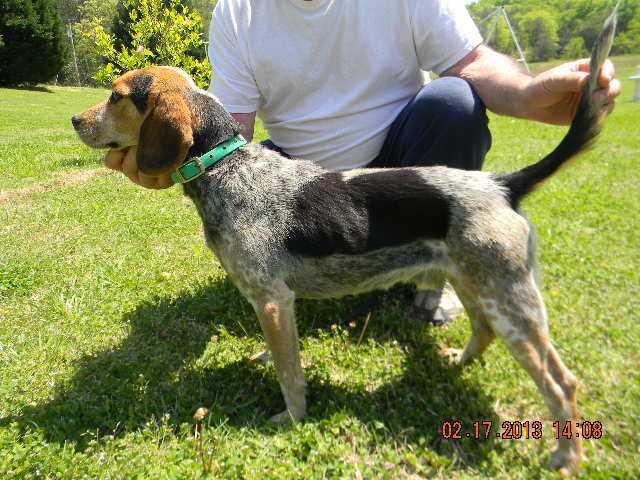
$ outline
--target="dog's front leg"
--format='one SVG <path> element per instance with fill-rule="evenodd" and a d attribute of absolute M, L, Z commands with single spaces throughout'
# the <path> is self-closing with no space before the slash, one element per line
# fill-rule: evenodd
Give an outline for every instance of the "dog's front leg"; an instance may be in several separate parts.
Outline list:
<path fill-rule="evenodd" d="M 291 290 L 283 285 L 264 295 L 260 295 L 261 300 L 255 302 L 255 308 L 272 357 L 280 385 L 286 404 L 287 410 L 272 417 L 272 421 L 280 423 L 301 419 L 306 414 L 305 381 L 300 359 L 299 342 L 295 318 L 294 300 L 295 296 Z"/>

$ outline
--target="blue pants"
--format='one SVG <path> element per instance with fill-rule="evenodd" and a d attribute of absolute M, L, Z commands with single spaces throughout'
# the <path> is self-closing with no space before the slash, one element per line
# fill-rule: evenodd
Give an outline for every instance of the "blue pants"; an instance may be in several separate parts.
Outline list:
<path fill-rule="evenodd" d="M 380 153 L 368 166 L 377 168 L 440 165 L 469 170 L 481 170 L 485 157 L 491 146 L 491 134 L 489 130 L 485 106 L 469 82 L 456 77 L 443 77 L 429 83 L 423 87 L 399 114 L 391 125 Z M 267 139 L 263 144 L 269 148 L 287 154 Z"/>

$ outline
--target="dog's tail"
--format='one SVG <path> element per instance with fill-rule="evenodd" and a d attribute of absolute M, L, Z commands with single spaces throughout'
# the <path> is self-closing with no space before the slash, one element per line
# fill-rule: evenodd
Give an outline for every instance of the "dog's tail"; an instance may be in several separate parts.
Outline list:
<path fill-rule="evenodd" d="M 598 87 L 598 79 L 603 65 L 610 52 L 616 28 L 618 4 L 614 10 L 605 22 L 603 29 L 598 37 L 591 54 L 590 65 L 590 75 L 582 93 L 581 99 L 576 113 L 568 132 L 559 145 L 548 155 L 540 161 L 521 170 L 512 173 L 499 175 L 496 179 L 507 188 L 507 195 L 512 207 L 517 208 L 521 200 L 539 184 L 552 175 L 569 160 L 588 149 L 601 131 L 601 111 L 602 105 L 593 101 L 593 93 Z"/>

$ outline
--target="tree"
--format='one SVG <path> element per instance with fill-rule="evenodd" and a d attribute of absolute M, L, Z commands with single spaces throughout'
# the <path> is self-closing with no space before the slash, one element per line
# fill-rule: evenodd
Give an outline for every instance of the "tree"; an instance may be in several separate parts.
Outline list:
<path fill-rule="evenodd" d="M 514 55 L 518 54 L 512 35 L 508 27 L 504 16 L 500 15 L 485 22 L 483 32 L 483 36 L 488 45 L 496 51 L 509 55 Z"/>
<path fill-rule="evenodd" d="M 521 35 L 524 39 L 528 58 L 533 61 L 545 61 L 555 57 L 558 50 L 558 29 L 556 21 L 551 12 L 544 10 L 536 10 L 528 13 L 521 19 L 519 23 Z"/>
<path fill-rule="evenodd" d="M 55 0 L 4 0 L 0 6 L 0 35 L 2 42 L 0 49 L 0 84 L 11 86 L 23 84 L 34 84 L 50 80 L 59 72 L 63 65 L 65 56 L 64 35 Z"/>
<path fill-rule="evenodd" d="M 69 25 L 75 23 L 79 20 L 80 16 L 80 9 L 85 0 L 57 0 L 58 10 L 60 14 L 62 20 L 65 25 Z"/>
<path fill-rule="evenodd" d="M 640 52 L 640 8 L 637 8 L 636 15 L 629 23 L 627 31 L 620 35 L 616 42 L 618 45 L 618 52 L 623 53 Z"/>
<path fill-rule="evenodd" d="M 115 35 L 108 32 L 104 26 L 98 24 L 90 34 L 96 46 L 96 53 L 106 60 L 106 65 L 97 72 L 96 78 L 100 83 L 110 84 L 114 78 L 128 70 L 154 65 L 169 65 L 181 67 L 191 75 L 199 86 L 205 88 L 210 82 L 211 68 L 206 56 L 204 36 L 202 32 L 202 20 L 198 13 L 174 1 L 170 7 L 165 6 L 166 0 L 124 0 L 124 6 L 129 13 L 130 21 L 128 31 L 131 41 L 120 46 Z"/>
<path fill-rule="evenodd" d="M 131 7 L 131 2 L 128 0 L 117 0 L 115 12 L 110 29 L 115 38 L 116 46 L 119 47 L 132 44 L 133 39 L 131 33 L 131 26 L 132 20 L 130 15 Z M 177 8 L 186 7 L 191 10 L 193 6 L 192 0 L 161 0 L 161 4 L 163 8 L 171 9 L 173 7 Z"/>
<path fill-rule="evenodd" d="M 584 58 L 588 56 L 588 51 L 585 46 L 584 40 L 580 37 L 573 37 L 569 42 L 564 49 L 564 58 L 575 59 Z"/>
<path fill-rule="evenodd" d="M 58 78 L 59 82 L 76 85 L 78 80 L 82 85 L 95 84 L 94 74 L 105 65 L 104 59 L 97 53 L 92 34 L 97 26 L 101 26 L 106 29 L 110 27 L 116 6 L 117 0 L 83 0 L 79 5 L 74 14 L 75 21 L 71 26 L 78 70 L 76 75 L 76 65 L 72 59 L 64 66 Z M 80 0 L 64 0 L 76 3 Z"/>
<path fill-rule="evenodd" d="M 202 18 L 205 31 L 207 33 L 209 26 L 213 10 L 217 4 L 217 0 L 191 0 L 192 6 L 199 13 Z"/>

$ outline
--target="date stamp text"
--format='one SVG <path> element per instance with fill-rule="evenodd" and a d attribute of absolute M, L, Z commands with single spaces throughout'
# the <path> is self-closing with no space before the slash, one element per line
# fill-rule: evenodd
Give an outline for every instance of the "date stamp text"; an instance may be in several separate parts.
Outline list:
<path fill-rule="evenodd" d="M 526 420 L 522 421 L 502 421 L 500 425 L 495 425 L 493 420 L 476 420 L 466 425 L 461 420 L 453 419 L 441 421 L 439 429 L 439 433 L 442 438 L 453 440 L 468 438 L 479 440 L 493 438 L 504 440 L 539 439 L 543 437 L 543 422 Z M 553 421 L 552 426 L 552 431 L 555 439 L 570 439 L 574 438 L 593 439 L 601 439 L 605 433 L 601 421 L 588 421 L 574 422 L 568 421 Z"/>

